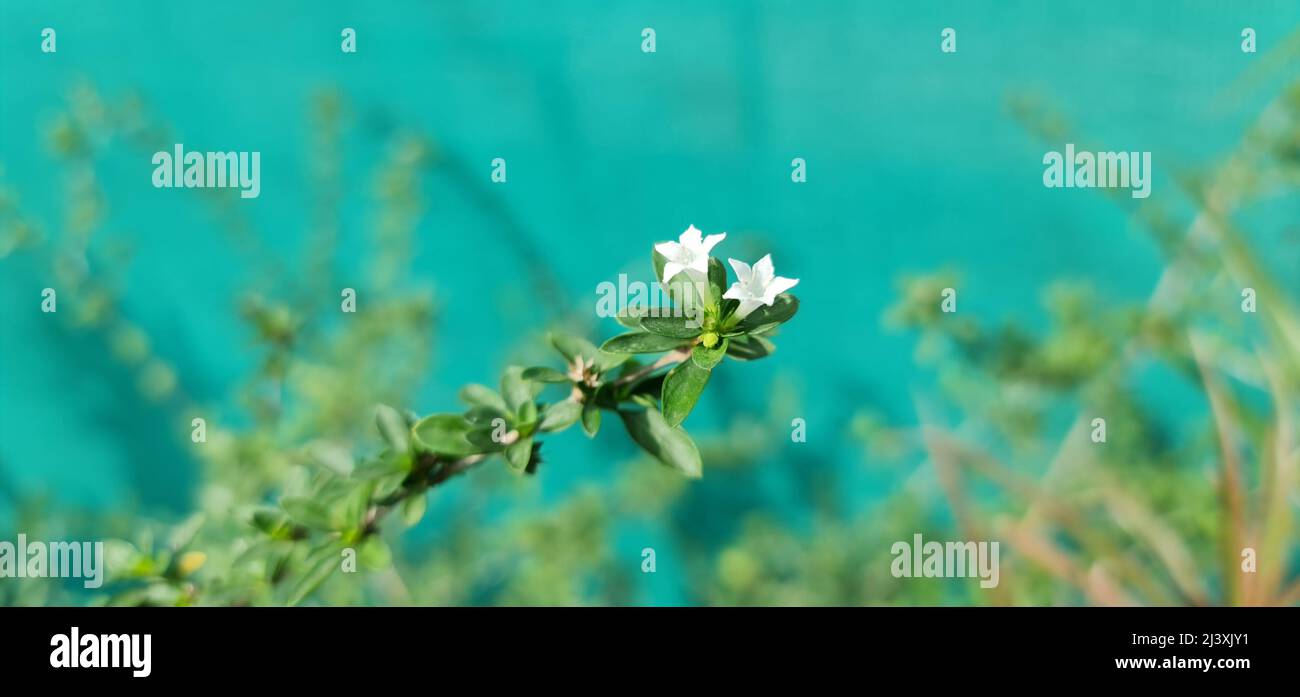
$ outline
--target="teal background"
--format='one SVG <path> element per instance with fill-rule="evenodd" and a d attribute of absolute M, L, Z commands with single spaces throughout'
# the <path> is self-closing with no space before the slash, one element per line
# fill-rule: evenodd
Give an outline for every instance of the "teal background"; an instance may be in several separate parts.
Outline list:
<path fill-rule="evenodd" d="M 1046 190 L 1041 183 L 1043 147 L 1007 116 L 1006 96 L 1019 90 L 1044 95 L 1099 147 L 1153 152 L 1155 197 L 1172 196 L 1172 176 L 1231 146 L 1273 92 L 1249 80 L 1256 57 L 1239 51 L 1241 27 L 1254 26 L 1263 52 L 1295 27 L 1295 2 L 766 2 L 762 3 L 312 2 L 4 2 L 0 6 L 0 158 L 4 179 L 54 235 L 59 225 L 58 174 L 43 150 L 39 124 L 76 79 L 87 79 L 109 96 L 136 89 L 195 148 L 262 152 L 261 198 L 240 203 L 270 255 L 295 256 L 307 224 L 305 114 L 314 90 L 337 86 L 353 107 L 357 135 L 345 144 L 344 247 L 336 261 L 343 277 L 366 242 L 348 223 L 360 221 L 381 137 L 397 126 L 425 133 L 488 182 L 492 157 L 505 157 L 510 181 L 489 191 L 518 227 L 514 231 L 454 187 L 432 189 L 415 250 L 418 275 L 433 285 L 441 311 L 430 377 L 412 408 L 427 412 L 449 407 L 462 383 L 493 380 L 523 339 L 542 334 L 558 309 L 539 307 L 520 241 L 540 251 L 570 313 L 594 307 L 596 285 L 623 272 L 649 281 L 648 248 L 694 224 L 708 233 L 729 232 L 720 254 L 751 260 L 771 250 L 779 274 L 800 278 L 801 310 L 774 359 L 726 374 L 721 399 L 706 399 L 694 430 L 706 432 L 728 410 L 763 412 L 771 381 L 783 375 L 800 388 L 810 442 L 770 452 L 764 506 L 776 506 L 808 467 L 839 469 L 849 484 L 836 493 L 847 507 L 865 506 L 900 486 L 900 476 L 866 467 L 843 433 L 853 410 L 870 405 L 903 420 L 913 419 L 912 395 L 931 379 L 913 366 L 913 338 L 881 327 L 902 273 L 960 269 L 962 312 L 1039 323 L 1041 289 L 1063 276 L 1090 279 L 1116 300 L 1145 298 L 1161 267 L 1156 251 L 1118 209 L 1090 191 Z M 0 263 L 0 482 L 19 496 L 47 492 L 54 507 L 108 507 L 135 500 L 160 516 L 184 510 L 197 475 L 186 448 L 97 343 L 55 329 L 39 311 L 40 269 L 12 258 Z M 192 191 L 153 189 L 148 157 L 122 152 L 100 165 L 110 207 L 107 229 L 129 233 L 136 256 L 122 273 L 125 307 L 152 335 L 197 401 L 228 410 L 230 389 L 257 361 L 233 296 L 269 269 L 235 250 Z M 554 439 L 539 486 L 545 496 L 609 476 L 610 464 L 634 452 L 618 433 Z M 1282 269 L 1300 268 L 1294 239 L 1273 258 Z M 58 30 L 58 54 L 39 52 L 40 29 Z M 340 28 L 358 30 L 358 53 L 340 53 Z M 940 30 L 958 30 L 958 53 L 939 52 Z M 808 182 L 790 183 L 790 160 L 806 158 Z M 640 51 L 642 27 L 657 31 L 657 53 Z M 626 541 L 631 554 L 655 535 L 649 530 Z M 1295 202 L 1281 202 L 1268 215 L 1295 216 Z"/>

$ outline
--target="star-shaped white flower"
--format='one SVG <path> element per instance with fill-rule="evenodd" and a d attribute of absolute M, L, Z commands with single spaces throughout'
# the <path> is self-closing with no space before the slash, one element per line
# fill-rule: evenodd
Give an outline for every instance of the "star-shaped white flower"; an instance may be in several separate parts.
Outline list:
<path fill-rule="evenodd" d="M 724 294 L 724 298 L 738 300 L 740 304 L 736 312 L 737 317 L 743 319 L 760 306 L 770 306 L 774 304 L 776 296 L 795 286 L 800 280 L 775 276 L 770 254 L 767 254 L 752 266 L 733 258 L 728 260 L 738 279 Z"/>
<path fill-rule="evenodd" d="M 699 229 L 692 225 L 680 235 L 678 242 L 663 242 L 655 245 L 655 250 L 667 259 L 660 282 L 666 284 L 675 276 L 683 270 L 695 271 L 702 276 L 707 276 L 708 264 L 711 249 L 726 237 L 726 232 L 703 237 Z"/>

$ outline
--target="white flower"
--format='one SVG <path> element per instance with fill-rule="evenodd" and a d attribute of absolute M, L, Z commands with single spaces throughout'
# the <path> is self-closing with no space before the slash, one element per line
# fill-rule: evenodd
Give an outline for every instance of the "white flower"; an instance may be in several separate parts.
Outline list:
<path fill-rule="evenodd" d="M 798 279 L 793 279 L 775 276 L 770 253 L 755 263 L 752 267 L 736 259 L 728 259 L 739 280 L 727 290 L 723 297 L 729 299 L 734 299 L 741 302 L 735 314 L 742 319 L 759 307 L 773 305 L 777 295 L 790 289 L 798 283 Z"/>
<path fill-rule="evenodd" d="M 678 242 L 663 242 L 655 245 L 655 250 L 667 259 L 660 282 L 666 284 L 681 271 L 686 270 L 698 272 L 702 277 L 707 276 L 708 262 L 711 249 L 725 238 L 726 232 L 703 237 L 700 230 L 691 225 L 680 236 Z"/>

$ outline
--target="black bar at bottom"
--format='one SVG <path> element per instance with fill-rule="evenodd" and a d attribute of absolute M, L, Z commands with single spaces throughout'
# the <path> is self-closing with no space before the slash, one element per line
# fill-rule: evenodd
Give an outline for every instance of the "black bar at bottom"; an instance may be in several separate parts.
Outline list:
<path fill-rule="evenodd" d="M 353 684 L 371 689 L 392 680 L 445 681 L 442 690 L 464 680 L 483 689 L 513 680 L 534 686 L 619 685 L 595 678 L 595 671 L 626 671 L 626 680 L 678 685 L 683 674 L 701 674 L 708 681 L 763 682 L 780 676 L 870 684 L 877 675 L 922 686 L 1000 684 L 1032 676 L 1053 690 L 1083 682 L 1184 684 L 1212 679 L 1245 684 L 1264 679 L 1291 679 L 1300 661 L 1294 629 L 1300 616 L 1296 609 L 1163 608 L 771 608 L 767 609 L 591 608 L 8 608 L 0 612 L 0 664 L 6 679 L 36 679 L 42 685 L 121 683 L 194 689 Z"/>

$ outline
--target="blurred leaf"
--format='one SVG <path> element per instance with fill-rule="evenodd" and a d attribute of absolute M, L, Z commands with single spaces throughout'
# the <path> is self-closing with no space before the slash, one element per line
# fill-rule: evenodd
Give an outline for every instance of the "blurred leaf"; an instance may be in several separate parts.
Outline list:
<path fill-rule="evenodd" d="M 462 400 L 471 406 L 484 407 L 496 410 L 498 412 L 507 412 L 512 410 L 506 404 L 505 400 L 496 392 L 490 388 L 479 384 L 469 384 L 461 389 L 459 395 Z"/>
<path fill-rule="evenodd" d="M 665 316 L 663 317 L 646 317 L 641 320 L 641 325 L 645 330 L 654 334 L 679 340 L 690 339 L 700 335 L 701 329 L 697 320 L 693 318 L 683 317 Z"/>
<path fill-rule="evenodd" d="M 770 355 L 776 348 L 772 342 L 764 337 L 751 335 L 744 335 L 731 338 L 725 354 L 741 361 L 756 360 Z"/>
<path fill-rule="evenodd" d="M 382 570 L 390 566 L 392 562 L 392 553 L 387 543 L 380 537 L 372 535 L 364 540 L 358 550 L 358 561 L 360 566 L 372 571 Z"/>
<path fill-rule="evenodd" d="M 551 332 L 550 341 L 557 351 L 563 355 L 568 362 L 573 363 L 580 357 L 587 363 L 592 363 L 596 359 L 597 351 L 595 346 L 583 338 L 560 332 Z"/>
<path fill-rule="evenodd" d="M 583 411 L 582 405 L 572 400 L 565 400 L 548 406 L 539 425 L 537 430 L 550 432 L 563 430 L 577 422 Z"/>
<path fill-rule="evenodd" d="M 524 370 L 523 375 L 524 379 L 547 383 L 567 383 L 571 382 L 567 375 L 557 370 L 547 367 L 531 367 Z"/>
<path fill-rule="evenodd" d="M 598 373 L 605 373 L 617 367 L 630 359 L 631 355 L 624 353 L 612 353 L 598 348 L 595 360 L 595 366 Z"/>
<path fill-rule="evenodd" d="M 354 465 L 351 453 L 344 447 L 337 444 L 324 441 L 315 441 L 307 445 L 307 455 L 313 462 L 338 475 L 347 476 L 352 473 Z"/>
<path fill-rule="evenodd" d="M 501 451 L 504 447 L 498 438 L 494 436 L 499 429 L 495 426 L 488 426 L 475 428 L 466 435 L 467 439 L 478 448 L 481 453 L 489 453 Z"/>
<path fill-rule="evenodd" d="M 409 527 L 416 525 L 423 517 L 427 508 L 427 494 L 422 492 L 417 494 L 410 496 L 402 502 L 401 511 L 401 516 L 405 525 Z"/>
<path fill-rule="evenodd" d="M 461 415 L 451 414 L 436 414 L 426 417 L 417 423 L 413 430 L 417 446 L 427 451 L 454 457 L 463 457 L 481 452 L 479 448 L 469 441 L 466 437 L 472 427 Z"/>
<path fill-rule="evenodd" d="M 541 392 L 541 385 L 525 378 L 523 374 L 523 369 L 517 366 L 508 366 L 503 375 L 501 383 L 501 392 L 509 411 L 517 413 L 523 405 L 532 401 Z"/>
<path fill-rule="evenodd" d="M 620 314 L 615 317 L 619 324 L 627 328 L 636 330 L 641 329 L 641 319 L 646 316 L 649 310 L 648 308 L 630 308 L 625 312 Z"/>
<path fill-rule="evenodd" d="M 741 321 L 737 328 L 748 333 L 763 333 L 788 320 L 794 316 L 798 308 L 798 301 L 796 297 L 787 293 L 783 293 L 777 296 L 772 306 L 760 306 Z"/>
<path fill-rule="evenodd" d="M 500 418 L 510 421 L 512 415 L 487 407 L 473 407 L 464 414 L 466 420 L 477 426 L 491 425 L 494 419 Z"/>
<path fill-rule="evenodd" d="M 531 458 L 533 439 L 530 437 L 520 439 L 506 447 L 506 458 L 511 470 L 517 474 L 524 473 Z"/>
<path fill-rule="evenodd" d="M 719 304 L 723 299 L 723 295 L 726 291 L 728 287 L 727 280 L 727 273 L 722 261 L 715 257 L 710 257 L 708 264 L 708 279 L 713 301 Z"/>
<path fill-rule="evenodd" d="M 613 369 L 628 359 L 628 355 L 613 353 L 600 349 L 584 339 L 563 333 L 551 333 L 551 342 L 563 356 L 571 363 L 576 363 L 580 357 L 584 365 L 595 367 L 596 371 L 602 373 Z"/>
<path fill-rule="evenodd" d="M 332 530 L 333 528 L 329 509 L 318 501 L 304 497 L 286 497 L 279 502 L 283 510 L 296 522 L 309 528 L 320 530 Z"/>
<path fill-rule="evenodd" d="M 618 411 L 629 434 L 645 451 L 666 465 L 679 471 L 688 477 L 695 478 L 702 476 L 702 460 L 696 445 L 686 432 L 679 427 L 670 426 L 656 408 L 649 408 L 640 410 Z"/>
<path fill-rule="evenodd" d="M 711 370 L 699 366 L 693 359 L 684 361 L 669 372 L 662 385 L 662 406 L 663 416 L 669 426 L 678 426 L 689 414 L 701 395 L 711 375 Z"/>
<path fill-rule="evenodd" d="M 293 587 L 285 603 L 290 606 L 296 605 L 314 592 L 331 576 L 336 567 L 341 566 L 341 556 L 342 546 L 331 544 L 326 546 L 323 553 L 317 553 L 308 558 L 308 570 Z"/>
<path fill-rule="evenodd" d="M 647 332 L 634 332 L 613 337 L 602 346 L 602 350 L 614 353 L 630 354 L 637 353 L 652 353 L 672 350 L 683 344 L 682 340 L 658 335 Z"/>
<path fill-rule="evenodd" d="M 601 420 L 601 413 L 598 407 L 593 403 L 595 402 L 590 400 L 583 404 L 581 419 L 584 432 L 590 437 L 594 437 L 597 433 L 599 429 Z"/>
<path fill-rule="evenodd" d="M 168 545 L 171 550 L 176 551 L 183 549 L 193 541 L 203 524 L 205 518 L 202 513 L 194 513 L 173 529 L 169 537 Z"/>
<path fill-rule="evenodd" d="M 381 435 L 394 451 L 403 452 L 407 451 L 410 445 L 409 438 L 410 427 L 403 416 L 395 409 L 387 405 L 379 404 L 376 408 L 376 424 Z"/>
<path fill-rule="evenodd" d="M 254 527 L 270 536 L 276 536 L 289 522 L 289 518 L 280 510 L 268 508 L 260 508 L 254 512 L 250 522 Z"/>
<path fill-rule="evenodd" d="M 518 414 L 518 422 L 523 426 L 534 424 L 536 422 L 538 414 L 536 403 L 530 400 L 525 402 L 520 406 Z"/>
<path fill-rule="evenodd" d="M 722 361 L 725 355 L 729 344 L 729 340 L 725 338 L 711 348 L 709 348 L 701 344 L 694 347 L 691 353 L 691 361 L 701 368 L 711 371 L 718 363 Z"/>

